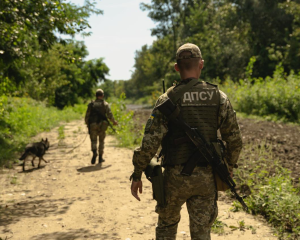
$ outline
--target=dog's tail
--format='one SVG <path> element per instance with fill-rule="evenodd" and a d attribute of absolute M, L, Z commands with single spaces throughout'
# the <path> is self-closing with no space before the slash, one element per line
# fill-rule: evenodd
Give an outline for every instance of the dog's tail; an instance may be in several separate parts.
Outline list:
<path fill-rule="evenodd" d="M 23 160 L 27 158 L 26 157 L 28 156 L 28 151 L 25 151 L 19 159 L 19 160 Z"/>

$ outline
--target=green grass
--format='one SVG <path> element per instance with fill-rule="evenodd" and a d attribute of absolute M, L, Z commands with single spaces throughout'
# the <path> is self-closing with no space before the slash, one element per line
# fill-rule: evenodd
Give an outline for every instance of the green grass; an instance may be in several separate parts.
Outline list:
<path fill-rule="evenodd" d="M 58 131 L 58 139 L 60 140 L 65 139 L 64 126 L 62 125 L 63 126 L 59 126 Z"/>
<path fill-rule="evenodd" d="M 29 98 L 23 98 L 0 96 L 0 143 L 1 147 L 0 152 L 0 166 L 2 165 L 11 166 L 11 161 L 18 159 L 16 153 L 23 151 L 25 146 L 30 140 L 30 138 L 40 132 L 47 131 L 56 126 L 62 121 L 69 122 L 72 120 L 82 117 L 86 109 L 86 105 L 76 105 L 73 107 L 68 107 L 63 110 L 59 110 L 53 107 L 46 107 L 44 103 L 35 101 Z"/>
<path fill-rule="evenodd" d="M 300 239 L 300 193 L 299 189 L 295 188 L 292 183 L 292 179 L 288 170 L 280 166 L 278 162 L 272 155 L 271 145 L 264 144 L 260 144 L 261 148 L 255 145 L 246 145 L 240 159 L 240 167 L 234 172 L 235 176 L 235 181 L 240 184 L 246 184 L 251 187 L 252 194 L 244 200 L 249 208 L 249 212 L 255 215 L 259 214 L 265 217 L 270 224 L 275 227 L 278 238 L 286 240 L 291 239 Z M 233 211 L 238 211 L 243 209 L 238 202 L 234 202 Z"/>
<path fill-rule="evenodd" d="M 218 217 L 214 222 L 211 229 L 211 232 L 215 234 L 221 235 L 225 233 L 225 231 L 224 227 L 227 227 L 227 225 L 221 221 L 220 221 Z"/>
<path fill-rule="evenodd" d="M 111 109 L 115 119 L 118 123 L 118 126 L 113 126 L 115 130 L 115 133 L 109 126 L 108 131 L 109 134 L 113 134 L 117 138 L 118 142 L 117 146 L 124 147 L 132 148 L 140 144 L 142 139 L 144 129 L 137 128 L 133 120 L 133 116 L 134 112 L 126 110 L 125 100 L 126 98 L 125 94 L 121 94 L 120 98 L 118 99 L 109 99 L 108 101 L 111 105 Z"/>

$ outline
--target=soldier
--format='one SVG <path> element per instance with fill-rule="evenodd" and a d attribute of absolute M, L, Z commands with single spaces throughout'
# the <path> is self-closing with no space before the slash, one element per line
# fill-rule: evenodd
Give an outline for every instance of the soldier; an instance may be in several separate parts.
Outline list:
<path fill-rule="evenodd" d="M 106 161 L 103 159 L 104 141 L 106 135 L 105 131 L 107 130 L 109 124 L 108 119 L 113 122 L 114 126 L 118 124 L 115 120 L 108 104 L 104 99 L 104 92 L 101 88 L 96 91 L 96 100 L 89 103 L 85 117 L 85 122 L 88 127 L 91 141 L 91 149 L 93 153 L 93 156 L 91 160 L 91 164 L 95 164 L 97 155 L 97 136 L 99 136 L 99 146 L 98 150 L 99 158 L 99 163 Z"/>
<path fill-rule="evenodd" d="M 211 227 L 217 216 L 217 192 L 212 167 L 203 159 L 199 158 L 196 166 L 191 176 L 184 176 L 180 173 L 188 159 L 195 151 L 195 147 L 182 129 L 169 120 L 160 112 L 154 108 L 146 124 L 142 145 L 134 150 L 133 160 L 134 170 L 132 175 L 131 194 L 140 201 L 138 191 L 142 194 L 142 183 L 141 179 L 142 173 L 161 145 L 162 145 L 162 165 L 164 169 L 164 186 L 166 206 L 156 205 L 156 211 L 159 215 L 156 230 L 156 240 L 166 239 L 171 240 L 176 239 L 177 227 L 180 220 L 180 212 L 182 205 L 186 203 L 189 215 L 191 239 L 198 240 L 209 240 Z M 180 110 L 180 116 L 190 127 L 195 128 L 210 142 L 217 141 L 217 130 L 221 135 L 222 139 L 226 144 L 226 157 L 229 170 L 232 176 L 233 168 L 237 163 L 242 146 L 242 139 L 235 113 L 227 96 L 214 85 L 203 81 L 198 80 L 204 65 L 200 49 L 194 44 L 188 43 L 181 46 L 177 51 L 175 69 L 181 75 L 181 81 L 177 85 L 172 87 L 164 94 L 159 97 L 156 103 L 156 107 L 169 98 L 176 103 Z M 187 88 L 187 84 L 192 87 Z"/>

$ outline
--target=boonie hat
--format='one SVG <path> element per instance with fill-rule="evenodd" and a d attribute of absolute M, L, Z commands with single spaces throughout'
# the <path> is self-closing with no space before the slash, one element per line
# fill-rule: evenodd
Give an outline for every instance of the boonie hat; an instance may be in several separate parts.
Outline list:
<path fill-rule="evenodd" d="M 176 53 L 176 60 L 183 59 L 198 58 L 202 58 L 202 55 L 200 50 L 198 46 L 194 44 L 191 43 L 187 43 L 178 48 L 178 49 Z M 187 51 L 191 53 L 191 55 L 186 55 L 180 56 L 182 52 L 184 52 Z"/>

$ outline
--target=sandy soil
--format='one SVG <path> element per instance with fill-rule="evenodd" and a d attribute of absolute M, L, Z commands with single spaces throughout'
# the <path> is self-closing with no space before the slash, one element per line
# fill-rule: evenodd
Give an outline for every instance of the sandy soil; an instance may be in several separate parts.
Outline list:
<path fill-rule="evenodd" d="M 39 135 L 33 140 L 40 140 L 43 136 L 48 138 L 52 146 L 45 156 L 49 163 L 42 163 L 42 168 L 38 169 L 31 166 L 27 161 L 26 170 L 23 174 L 21 165 L 11 170 L 3 169 L 0 178 L 1 193 L 0 198 L 0 239 L 29 240 L 110 239 L 137 240 L 155 239 L 155 227 L 158 215 L 154 212 L 155 203 L 152 199 L 150 182 L 143 178 L 144 188 L 141 202 L 136 201 L 131 195 L 129 177 L 132 171 L 132 150 L 115 147 L 115 139 L 111 136 L 107 137 L 104 157 L 107 161 L 101 165 L 91 166 L 90 161 L 91 156 L 90 143 L 83 121 L 75 121 L 65 124 L 65 133 L 66 137 L 57 148 L 58 132 L 56 128 L 51 131 Z M 234 213 L 229 210 L 231 205 L 219 200 L 219 220 L 226 224 L 224 235 L 212 235 L 212 240 L 227 239 L 252 240 L 256 239 L 265 240 L 277 239 L 272 235 L 272 230 L 263 220 L 244 213 Z M 182 218 L 178 230 L 178 239 L 189 239 L 188 215 L 185 206 L 182 208 Z M 237 227 L 242 220 L 249 229 L 232 231 L 231 225 Z M 75 149 L 71 149 L 79 144 L 81 145 Z"/>

